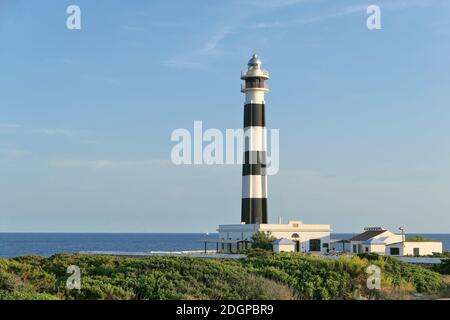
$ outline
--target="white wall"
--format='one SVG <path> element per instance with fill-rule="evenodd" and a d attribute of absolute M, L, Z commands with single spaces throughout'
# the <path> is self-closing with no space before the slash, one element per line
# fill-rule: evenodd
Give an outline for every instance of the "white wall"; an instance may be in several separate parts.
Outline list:
<path fill-rule="evenodd" d="M 276 252 L 295 252 L 295 245 L 293 244 L 274 244 L 273 247 L 273 251 Z"/>
<path fill-rule="evenodd" d="M 443 253 L 443 247 L 442 242 L 421 242 L 405 241 L 404 244 L 404 249 L 402 243 L 397 243 L 386 246 L 386 255 L 390 255 L 390 248 L 398 248 L 401 256 L 410 255 L 414 255 L 414 248 L 419 248 L 419 255 L 431 255 L 434 253 Z"/>
<path fill-rule="evenodd" d="M 323 247 L 323 243 L 330 243 L 330 232 L 309 232 L 292 231 L 288 232 L 272 232 L 273 236 L 278 239 L 282 238 L 286 238 L 293 241 L 300 241 L 300 252 L 310 252 L 310 239 L 319 239 L 321 242 L 320 248 L 320 252 L 326 253 L 326 248 Z M 295 233 L 299 234 L 299 238 L 294 238 L 291 236 Z"/>
<path fill-rule="evenodd" d="M 363 244 L 362 247 L 362 252 L 360 253 L 370 253 L 385 254 L 385 250 L 386 246 L 383 244 Z M 366 248 L 368 249 L 366 252 Z"/>

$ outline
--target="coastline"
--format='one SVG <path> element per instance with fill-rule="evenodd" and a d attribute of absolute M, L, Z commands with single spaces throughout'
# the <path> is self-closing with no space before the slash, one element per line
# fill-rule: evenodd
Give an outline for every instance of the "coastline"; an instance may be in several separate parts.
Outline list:
<path fill-rule="evenodd" d="M 0 257 L 8 258 L 16 256 L 31 255 L 35 254 L 47 257 L 61 252 L 70 253 L 93 251 L 136 252 L 166 251 L 171 252 L 194 251 L 204 251 L 204 245 L 197 241 L 205 239 L 217 239 L 218 233 L 211 233 L 207 234 L 203 233 L 0 233 Z M 445 250 L 450 250 L 450 234 L 428 234 L 421 234 L 422 235 L 432 237 L 437 239 L 443 241 Z M 334 233 L 330 235 L 334 239 L 347 239 L 355 234 Z M 213 250 L 212 246 L 207 249 Z"/>

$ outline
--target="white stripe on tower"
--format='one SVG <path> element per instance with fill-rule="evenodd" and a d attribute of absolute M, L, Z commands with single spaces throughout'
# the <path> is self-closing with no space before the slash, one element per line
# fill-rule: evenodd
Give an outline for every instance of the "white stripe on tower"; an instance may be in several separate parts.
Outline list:
<path fill-rule="evenodd" d="M 246 95 L 244 111 L 244 120 L 245 142 L 244 156 L 242 194 L 242 217 L 241 221 L 247 224 L 265 224 L 268 222 L 267 211 L 267 187 L 266 164 L 267 134 L 265 119 L 265 93 L 269 91 L 264 81 L 269 79 L 269 73 L 261 68 L 261 61 L 255 53 L 248 64 L 248 69 L 241 74 L 241 79 L 245 81 L 241 91 Z"/>

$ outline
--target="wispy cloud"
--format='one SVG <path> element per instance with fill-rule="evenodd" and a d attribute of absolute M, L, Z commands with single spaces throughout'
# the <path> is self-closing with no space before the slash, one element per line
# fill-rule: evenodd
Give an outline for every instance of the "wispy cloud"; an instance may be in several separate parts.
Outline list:
<path fill-rule="evenodd" d="M 34 132 L 39 133 L 41 133 L 48 136 L 64 136 L 68 137 L 73 136 L 80 133 L 72 130 L 62 129 L 41 129 L 39 130 L 34 130 Z"/>
<path fill-rule="evenodd" d="M 248 5 L 254 9 L 258 8 L 263 10 L 255 10 L 255 13 L 250 14 L 242 21 L 223 27 L 209 37 L 202 46 L 197 49 L 177 55 L 163 62 L 165 65 L 170 67 L 190 69 L 205 69 L 219 56 L 225 52 L 221 46 L 224 40 L 231 34 L 238 34 L 251 29 L 265 29 L 281 27 L 292 27 L 298 25 L 304 25 L 318 23 L 329 20 L 336 19 L 359 13 L 366 14 L 366 10 L 370 3 L 354 5 L 341 6 L 334 9 L 327 13 L 314 16 L 307 16 L 289 20 L 283 20 L 267 22 L 266 21 L 251 24 L 247 23 L 246 19 L 252 18 L 260 12 L 264 12 L 286 8 L 287 10 L 290 6 L 299 5 L 307 2 L 311 3 L 313 1 L 305 0 L 249 0 L 243 3 Z M 377 4 L 381 6 L 383 10 L 397 11 L 398 10 L 404 10 L 415 7 L 426 7 L 435 4 L 441 0 L 398 0 L 382 1 L 380 0 Z"/>
<path fill-rule="evenodd" d="M 21 129 L 15 131 L 19 133 L 30 134 L 38 134 L 48 136 L 64 136 L 69 137 L 80 136 L 88 134 L 89 132 L 85 130 L 77 130 L 57 128 L 42 128 L 36 129 L 28 128 L 24 126 L 18 124 L 12 123 L 0 123 L 0 129 Z"/>
<path fill-rule="evenodd" d="M 15 160 L 19 158 L 22 158 L 26 153 L 26 151 L 14 147 L 6 146 L 1 146 L 0 144 L 0 159 L 5 160 Z"/>
<path fill-rule="evenodd" d="M 122 28 L 123 30 L 128 31 L 142 31 L 146 30 L 144 28 L 132 25 L 123 25 Z"/>
<path fill-rule="evenodd" d="M 0 123 L 0 128 L 3 132 L 14 133 L 15 135 L 38 136 L 46 137 L 51 138 L 62 138 L 71 139 L 76 142 L 77 141 L 81 144 L 99 144 L 100 142 L 92 137 L 92 132 L 88 130 L 65 129 L 63 128 L 30 128 L 18 124 L 8 123 Z"/>
<path fill-rule="evenodd" d="M 73 64 L 73 60 L 70 58 L 66 57 L 62 59 L 62 62 L 65 64 L 69 65 Z"/>
<path fill-rule="evenodd" d="M 77 138 L 77 137 L 81 138 L 85 138 L 90 132 L 86 130 L 63 129 L 61 129 L 63 128 L 43 128 L 39 129 L 27 129 L 23 130 L 23 133 L 27 134 L 40 135 L 51 137 L 58 137 Z"/>
<path fill-rule="evenodd" d="M 201 46 L 196 49 L 187 52 L 183 51 L 182 53 L 164 61 L 164 65 L 177 68 L 194 69 L 205 69 L 217 57 L 224 53 L 224 50 L 220 48 L 225 39 L 232 34 L 242 32 L 240 31 L 249 29 L 245 20 L 259 13 L 299 4 L 311 0 L 241 0 L 235 4 L 242 8 L 244 5 L 249 9 L 247 13 L 243 15 L 245 18 L 238 19 L 233 23 L 231 23 L 219 29 L 208 38 L 205 41 Z"/>
<path fill-rule="evenodd" d="M 301 17 L 296 19 L 277 21 L 256 23 L 250 26 L 252 28 L 265 28 L 286 27 L 290 27 L 296 25 L 303 25 L 323 22 L 332 19 L 339 18 L 358 13 L 366 14 L 369 3 L 366 4 L 341 6 L 328 13 L 307 17 Z M 389 1 L 380 1 L 376 4 L 381 7 L 381 10 L 389 10 L 391 11 L 404 10 L 416 7 L 426 7 L 435 4 L 439 0 L 410 0 L 406 1 L 402 0 L 391 0 Z"/>
<path fill-rule="evenodd" d="M 308 1 L 309 0 L 248 0 L 244 3 L 251 5 L 253 7 L 274 8 L 280 8 L 294 5 Z"/>
<path fill-rule="evenodd" d="M 243 3 L 247 5 L 253 9 L 249 14 L 246 14 L 244 19 L 239 20 L 233 23 L 220 28 L 206 39 L 202 45 L 196 49 L 186 52 L 185 49 L 182 53 L 164 61 L 164 65 L 175 68 L 196 69 L 206 69 L 211 62 L 225 52 L 222 47 L 224 40 L 232 34 L 237 34 L 249 29 L 247 21 L 250 18 L 263 11 L 279 9 L 285 7 L 303 3 L 309 0 L 249 0 Z M 281 26 L 282 23 L 274 22 L 269 24 L 265 23 L 255 24 L 249 28 L 264 28 L 276 26 Z M 343 13 L 335 13 L 335 15 L 340 14 L 345 14 Z M 254 10 L 260 8 L 265 10 Z M 308 20 L 303 23 L 309 22 Z M 319 18 L 324 19 L 324 17 Z M 295 22 L 299 23 L 300 21 Z"/>
<path fill-rule="evenodd" d="M 50 162 L 51 167 L 71 169 L 78 168 L 83 168 L 96 170 L 111 169 L 129 167 L 141 167 L 156 166 L 167 165 L 171 162 L 167 160 L 55 160 Z"/>
<path fill-rule="evenodd" d="M 81 144 L 90 145 L 97 145 L 102 143 L 98 140 L 88 139 L 84 140 L 81 140 L 80 142 Z"/>
<path fill-rule="evenodd" d="M 353 6 L 348 6 L 340 8 L 331 13 L 325 14 L 309 17 L 304 17 L 283 21 L 262 22 L 253 24 L 250 28 L 265 28 L 284 27 L 288 27 L 296 25 L 304 25 L 309 24 L 316 23 L 353 14 L 360 12 L 365 13 L 368 6 L 360 5 L 355 5 Z"/>
<path fill-rule="evenodd" d="M 20 128 L 21 126 L 17 124 L 7 123 L 0 123 L 0 129 L 11 129 Z"/>
<path fill-rule="evenodd" d="M 164 62 L 165 66 L 193 69 L 205 68 L 210 59 L 213 57 L 221 54 L 220 45 L 225 38 L 232 33 L 232 28 L 228 26 L 222 28 L 208 38 L 203 45 L 193 51 L 176 56 Z"/>
<path fill-rule="evenodd" d="M 82 77 L 83 78 L 88 81 L 94 81 L 99 84 L 105 84 L 113 86 L 117 86 L 120 85 L 121 81 L 119 77 L 112 75 L 91 74 L 83 74 Z"/>
<path fill-rule="evenodd" d="M 208 40 L 200 51 L 206 54 L 214 52 L 216 53 L 221 42 L 230 34 L 231 34 L 231 28 L 229 27 L 224 27 L 215 34 Z"/>

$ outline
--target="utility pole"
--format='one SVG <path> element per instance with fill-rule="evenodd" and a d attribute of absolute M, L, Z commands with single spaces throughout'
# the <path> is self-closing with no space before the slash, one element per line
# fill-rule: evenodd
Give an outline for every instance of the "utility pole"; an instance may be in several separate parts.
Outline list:
<path fill-rule="evenodd" d="M 405 236 L 404 229 L 403 227 L 399 227 L 400 232 L 401 230 L 402 240 L 402 255 L 404 255 L 405 243 Z"/>

